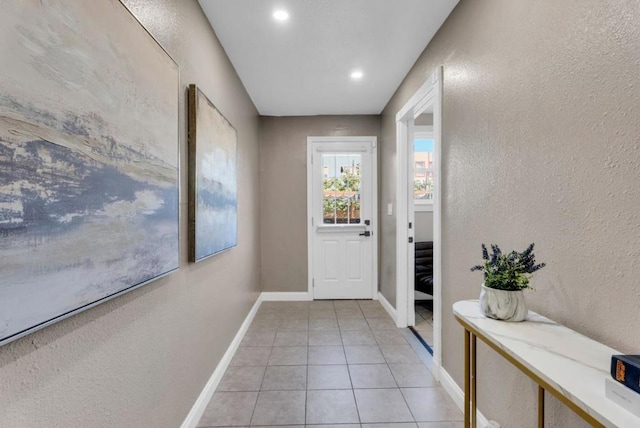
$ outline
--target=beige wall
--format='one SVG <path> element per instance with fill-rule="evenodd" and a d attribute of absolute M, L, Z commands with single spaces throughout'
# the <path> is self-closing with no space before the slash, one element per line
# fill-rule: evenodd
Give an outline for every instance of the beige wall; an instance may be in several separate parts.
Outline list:
<path fill-rule="evenodd" d="M 161 427 L 174 428 L 180 425 L 221 358 L 258 295 L 259 281 L 258 131 L 259 127 L 257 112 L 195 0 L 125 0 L 128 6 L 180 65 L 181 79 L 180 117 L 181 155 L 181 269 L 174 274 L 0 348 L 0 426 L 9 428 L 36 427 Z M 185 90 L 189 83 L 196 83 L 236 128 L 238 132 L 239 198 L 239 245 L 232 250 L 196 265 L 187 263 L 187 242 Z"/>
<path fill-rule="evenodd" d="M 421 211 L 419 212 L 415 212 L 415 239 L 417 242 L 422 241 L 433 241 L 433 212 L 429 211 Z"/>
<path fill-rule="evenodd" d="M 307 227 L 306 223 L 307 185 L 307 136 L 379 136 L 380 124 L 380 116 L 302 116 L 300 117 L 262 117 L 260 131 L 261 156 L 260 161 L 260 194 L 262 261 L 262 291 L 273 292 L 307 292 Z"/>
<path fill-rule="evenodd" d="M 415 125 L 420 126 L 432 126 L 433 124 L 433 113 L 422 113 L 421 115 L 416 118 L 415 117 L 414 123 Z"/>
<path fill-rule="evenodd" d="M 438 65 L 444 65 L 443 134 L 443 366 L 461 386 L 463 379 L 463 332 L 451 315 L 451 306 L 456 300 L 478 298 L 481 276 L 468 270 L 480 258 L 480 243 L 500 243 L 505 249 L 522 248 L 535 241 L 539 260 L 549 263 L 533 280 L 537 291 L 526 294 L 532 309 L 624 352 L 637 352 L 640 346 L 637 327 L 640 323 L 640 288 L 637 283 L 640 276 L 640 98 L 640 3 L 633 1 L 552 1 L 463 0 L 428 46 L 385 109 L 383 117 L 382 201 L 393 201 L 395 177 L 394 115 Z M 535 386 L 504 361 L 481 346 L 479 357 L 479 406 L 484 413 L 507 427 L 535 427 Z M 548 427 L 585 426 L 570 412 L 552 401 Z M 394 270 L 394 248 L 383 244 L 383 267 Z M 383 294 L 395 297 L 394 286 L 387 276 Z M 389 218 L 386 235 L 392 236 L 393 219 Z"/>

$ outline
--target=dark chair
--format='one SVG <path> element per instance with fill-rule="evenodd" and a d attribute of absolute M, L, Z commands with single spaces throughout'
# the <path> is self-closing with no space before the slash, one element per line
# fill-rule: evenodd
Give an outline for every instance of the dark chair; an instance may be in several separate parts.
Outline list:
<path fill-rule="evenodd" d="M 426 294 L 433 296 L 433 241 L 415 242 L 415 289 Z"/>

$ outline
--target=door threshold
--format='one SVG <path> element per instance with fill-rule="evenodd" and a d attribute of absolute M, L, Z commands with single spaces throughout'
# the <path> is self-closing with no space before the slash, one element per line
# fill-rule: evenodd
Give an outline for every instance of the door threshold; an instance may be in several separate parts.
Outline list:
<path fill-rule="evenodd" d="M 415 328 L 411 326 L 409 326 L 410 331 L 413 333 L 420 342 L 433 357 L 433 350 L 429 345 L 421 336 L 417 330 L 415 330 Z"/>

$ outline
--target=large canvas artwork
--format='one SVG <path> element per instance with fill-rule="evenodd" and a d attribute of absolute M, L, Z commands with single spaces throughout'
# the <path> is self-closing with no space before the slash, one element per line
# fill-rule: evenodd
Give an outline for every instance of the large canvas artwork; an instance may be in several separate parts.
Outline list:
<path fill-rule="evenodd" d="M 189 188 L 190 259 L 196 262 L 237 245 L 237 214 L 236 131 L 200 90 L 194 85 L 189 86 Z"/>
<path fill-rule="evenodd" d="M 159 277 L 178 268 L 178 66 L 118 0 L 83 1 L 75 0 L 24 0 L 3 2 L 0 18 L 0 222 L 0 344 Z"/>

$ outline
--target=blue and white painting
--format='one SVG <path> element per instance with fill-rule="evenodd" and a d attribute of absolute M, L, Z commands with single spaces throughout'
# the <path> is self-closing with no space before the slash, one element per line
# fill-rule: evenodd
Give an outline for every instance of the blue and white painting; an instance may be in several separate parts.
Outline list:
<path fill-rule="evenodd" d="M 178 67 L 122 4 L 116 0 L 85 1 L 71 0 L 23 0 L 3 2 L 0 18 L 0 222 L 0 343 L 5 343 L 62 317 L 177 269 L 179 262 L 178 239 Z"/>
<path fill-rule="evenodd" d="M 195 116 L 192 111 L 190 126 L 196 128 L 190 130 L 191 134 L 195 131 L 195 147 L 191 147 L 191 162 L 195 165 L 190 165 L 195 176 L 191 178 L 195 186 L 194 192 L 195 202 L 192 206 L 193 231 L 192 244 L 193 261 L 198 261 L 237 245 L 237 200 L 236 131 L 200 90 L 191 85 L 189 97 L 196 97 L 190 105 L 195 108 Z M 191 139 L 190 144 L 194 143 Z"/>

